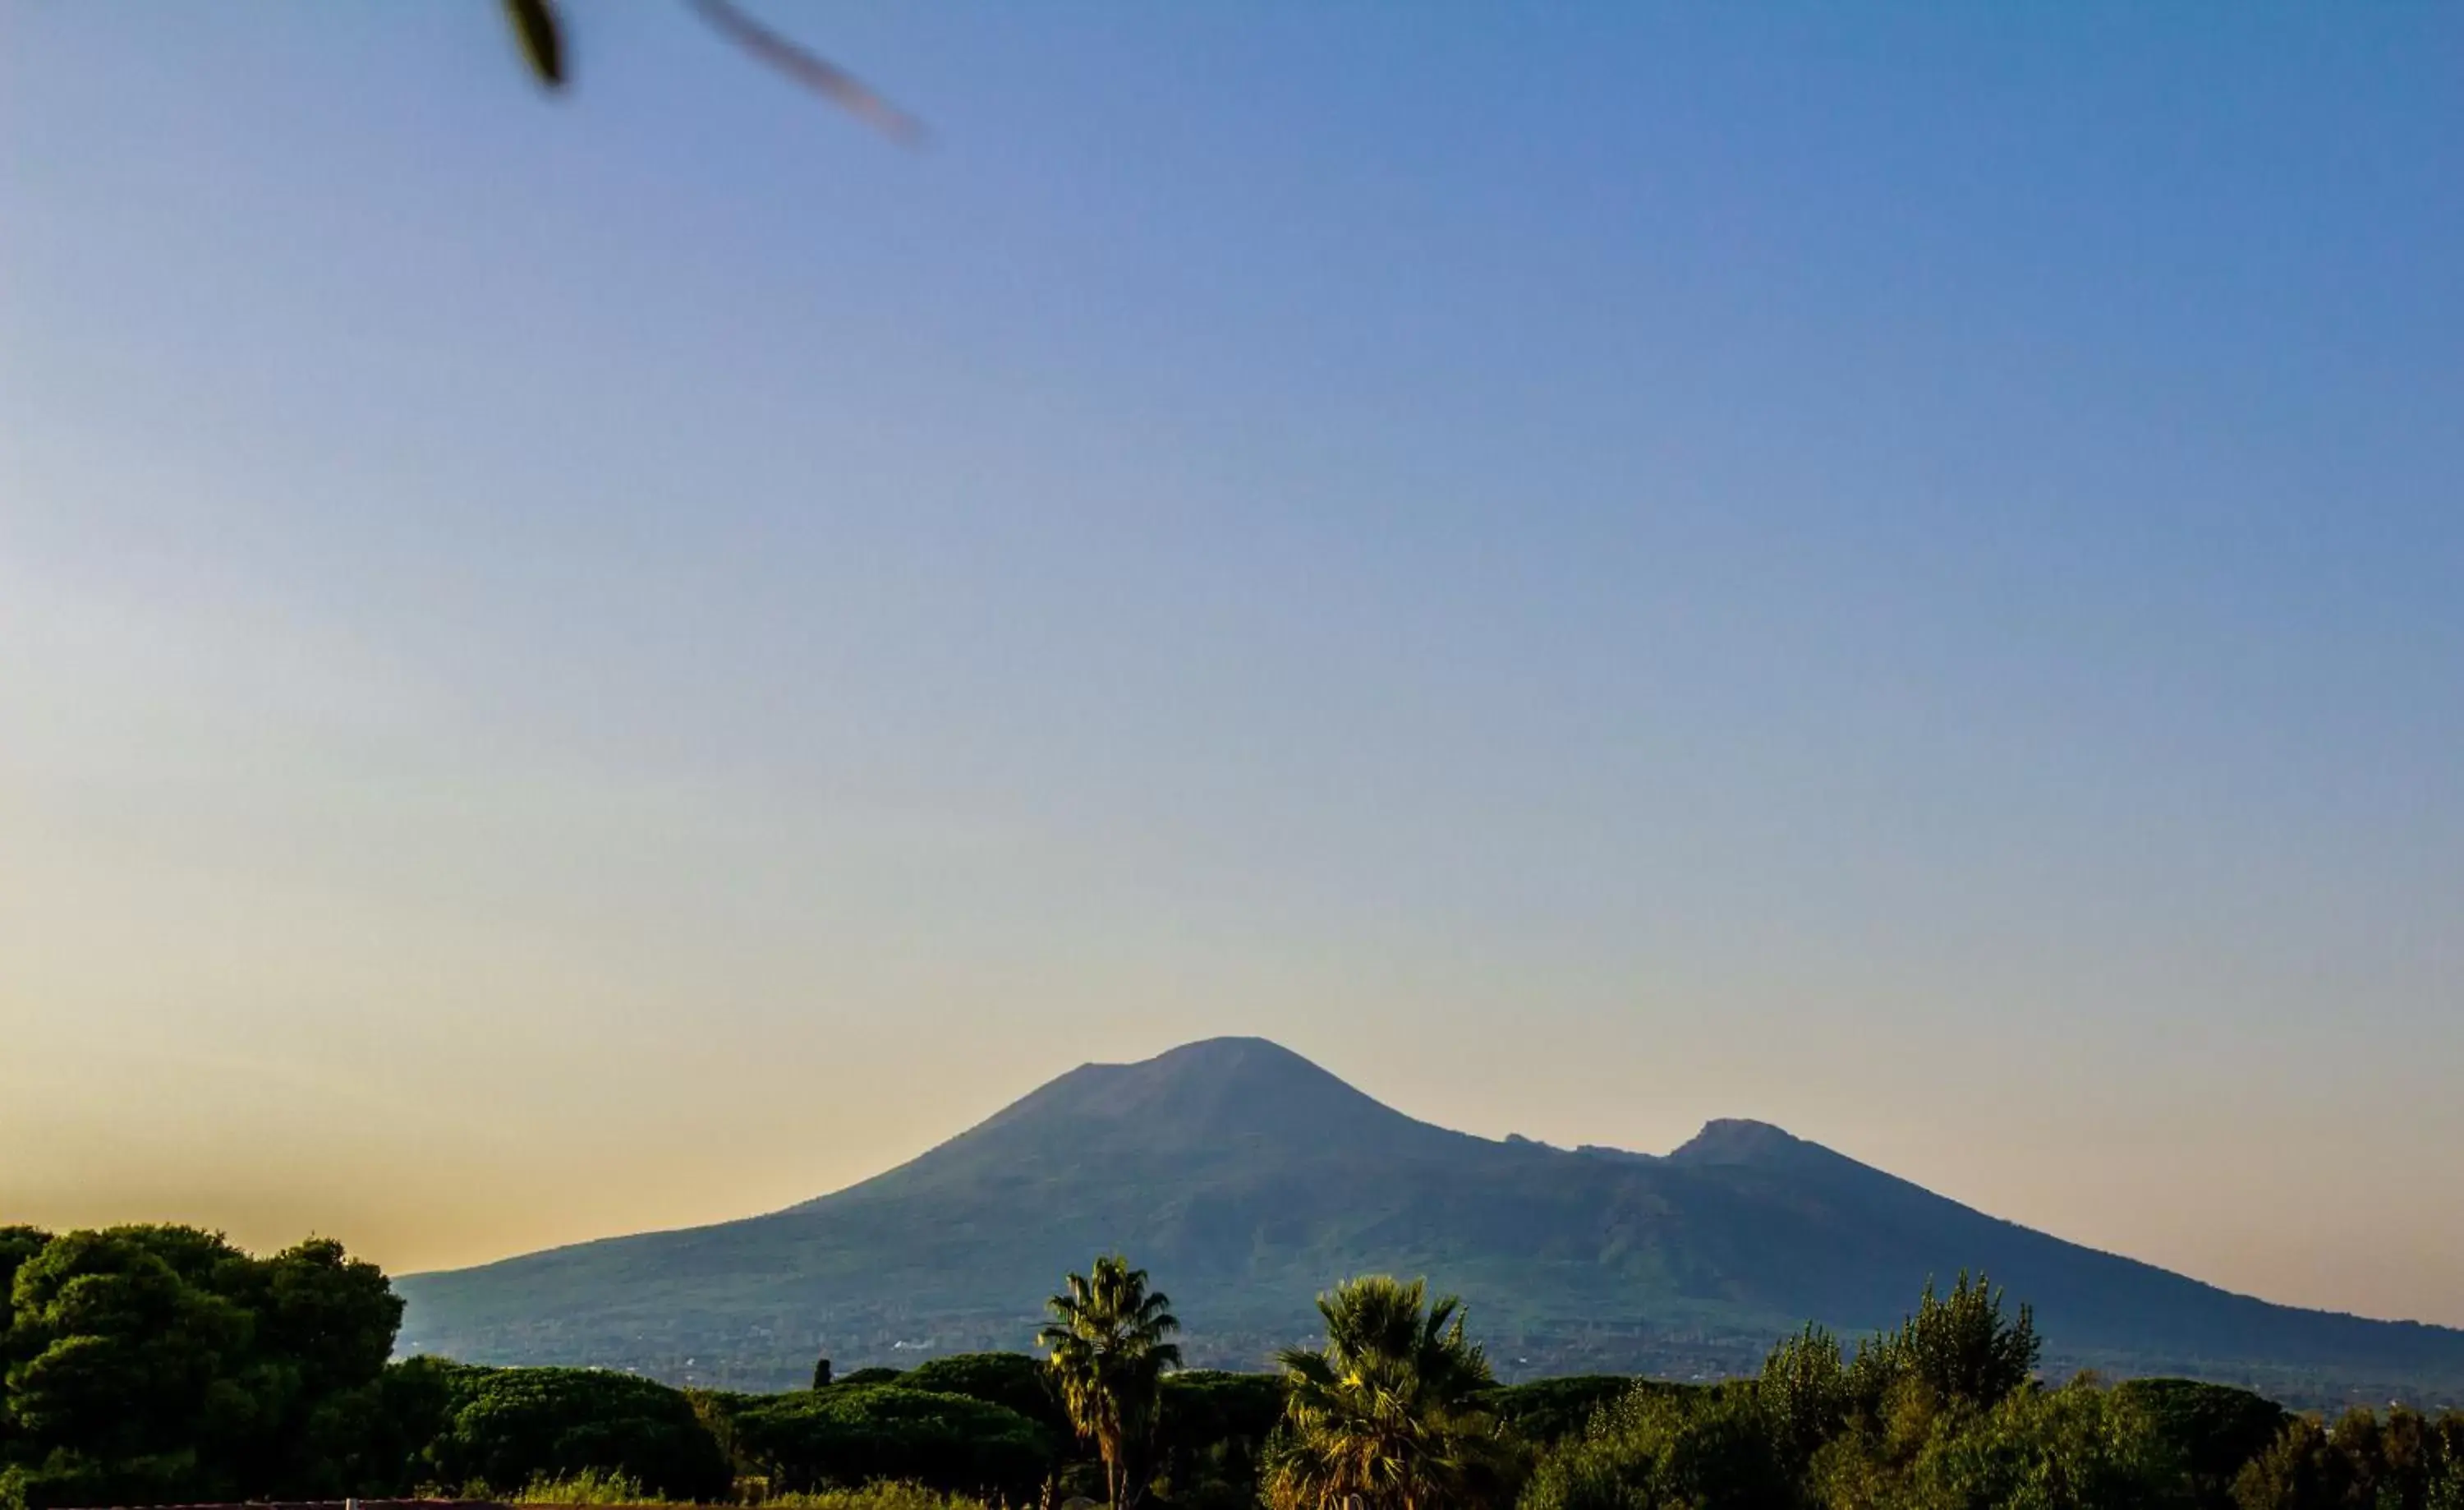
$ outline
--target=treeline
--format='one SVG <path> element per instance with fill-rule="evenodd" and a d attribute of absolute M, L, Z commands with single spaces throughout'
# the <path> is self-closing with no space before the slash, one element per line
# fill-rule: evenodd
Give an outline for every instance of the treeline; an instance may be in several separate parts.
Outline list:
<path fill-rule="evenodd" d="M 1274 1374 L 1179 1368 L 1170 1302 L 1123 1258 L 1103 1257 L 1056 1295 L 1039 1353 L 975 1353 L 834 1377 L 824 1362 L 810 1388 L 769 1394 L 681 1389 L 606 1369 L 483 1367 L 427 1358 L 387 1361 L 403 1307 L 379 1270 L 320 1240 L 259 1258 L 191 1228 L 145 1227 L 60 1234 L 0 1227 L 0 1505 L 11 1510 L 223 1500 L 450 1496 L 757 1503 L 885 1482 L 1046 1510 L 1082 1495 L 1128 1510 L 1950 1510 L 2172 1507 L 2198 1510 L 2464 1510 L 2464 1413 L 2352 1410 L 2331 1425 L 2240 1389 L 2179 1380 L 2043 1382 L 2033 1319 L 1980 1280 L 1925 1296 L 1902 1327 L 1846 1346 L 1816 1327 L 1780 1343 L 1757 1376 L 1703 1387 L 1602 1375 L 1499 1386 L 1457 1302 L 1382 1277 L 1347 1281 L 1321 1299 L 1325 1345 L 1286 1351 Z"/>

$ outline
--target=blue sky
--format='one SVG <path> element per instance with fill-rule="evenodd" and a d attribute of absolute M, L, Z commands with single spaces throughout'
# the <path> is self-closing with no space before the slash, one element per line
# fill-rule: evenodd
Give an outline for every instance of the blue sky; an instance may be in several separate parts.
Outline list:
<path fill-rule="evenodd" d="M 494 5 L 0 6 L 0 1203 L 48 1221 L 178 1213 L 270 1242 L 319 1226 L 406 1267 L 776 1206 L 881 1168 L 1066 1067 L 1225 1031 L 1271 1034 L 1418 1115 L 1481 1131 L 1664 1148 L 1708 1115 L 1760 1115 L 2005 1214 L 2283 1299 L 2464 1323 L 2464 63 L 2453 7 L 763 7 L 934 125 L 930 151 L 901 152 L 720 44 L 679 6 L 579 7 L 568 98 L 528 84 Z M 409 1126 L 354 1111 L 412 1099 L 436 1110 Z"/>

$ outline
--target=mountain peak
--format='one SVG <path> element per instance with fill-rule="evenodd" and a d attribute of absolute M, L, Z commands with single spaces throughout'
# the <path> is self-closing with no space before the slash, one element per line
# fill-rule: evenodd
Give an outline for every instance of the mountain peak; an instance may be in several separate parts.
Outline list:
<path fill-rule="evenodd" d="M 1123 1068 L 1150 1067 L 1213 1073 L 1239 1073 L 1245 1070 L 1331 1076 L 1304 1056 L 1265 1037 L 1253 1035 L 1223 1035 L 1184 1043 L 1142 1061 L 1133 1061 Z"/>
<path fill-rule="evenodd" d="M 1379 1102 L 1297 1053 L 1263 1037 L 1224 1036 L 1184 1044 L 1146 1059 L 1125 1063 L 1088 1063 L 1065 1074 L 997 1114 L 975 1131 L 1014 1137 L 1025 1129 L 1096 1125 L 1131 1125 L 1138 1142 L 1151 1147 L 1216 1144 L 1258 1139 L 1312 1146 L 1387 1147 L 1432 1138 L 1451 1141 L 1466 1137 L 1420 1122 Z"/>
<path fill-rule="evenodd" d="M 1749 1119 L 1715 1119 L 1707 1121 L 1695 1137 L 1667 1156 L 1671 1162 L 1699 1165 L 1781 1165 L 1797 1163 L 1818 1147 L 1775 1125 Z"/>

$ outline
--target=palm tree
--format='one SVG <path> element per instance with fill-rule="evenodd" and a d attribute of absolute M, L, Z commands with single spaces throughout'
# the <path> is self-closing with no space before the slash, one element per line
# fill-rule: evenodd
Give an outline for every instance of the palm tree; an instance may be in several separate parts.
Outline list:
<path fill-rule="evenodd" d="M 1465 1339 L 1459 1297 L 1447 1296 L 1427 1303 L 1424 1283 L 1375 1276 L 1351 1279 L 1317 1300 L 1328 1333 L 1324 1350 L 1287 1349 L 1282 1354 L 1288 1392 L 1285 1425 L 1268 1464 L 1265 1488 L 1275 1510 L 1431 1510 L 1480 1501 L 1498 1483 L 1495 1423 L 1473 1406 L 1473 1395 L 1495 1383 L 1482 1348 Z"/>
<path fill-rule="evenodd" d="M 1180 1363 L 1179 1347 L 1166 1339 L 1180 1326 L 1164 1293 L 1149 1291 L 1147 1272 L 1130 1267 L 1124 1255 L 1097 1256 L 1089 1277 L 1069 1274 L 1066 1290 L 1046 1302 L 1056 1321 L 1042 1329 L 1039 1341 L 1050 1348 L 1049 1366 L 1069 1416 L 1082 1438 L 1093 1441 L 1105 1465 L 1110 1503 L 1117 1510 L 1133 1510 L 1147 1486 L 1146 1465 L 1159 1408 L 1161 1375 Z"/>

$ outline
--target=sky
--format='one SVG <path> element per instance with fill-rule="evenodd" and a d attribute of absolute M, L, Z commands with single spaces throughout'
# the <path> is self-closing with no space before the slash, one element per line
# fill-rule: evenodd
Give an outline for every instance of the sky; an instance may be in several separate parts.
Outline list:
<path fill-rule="evenodd" d="M 891 1166 L 1067 1068 L 1231 1033 L 1272 1036 L 1406 1112 L 1468 1131 L 1664 1151 L 1713 1116 L 1759 1117 L 2012 1219 L 2281 1301 L 2464 1325 L 2464 11 L 2451 6 L 840 5 L 747 2 L 930 122 L 927 150 L 891 144 L 664 5 L 572 5 L 573 90 L 534 87 L 495 5 L 0 3 L 0 1221 L 194 1220 L 263 1248 L 322 1232 L 402 1272 L 776 1209 Z"/>

